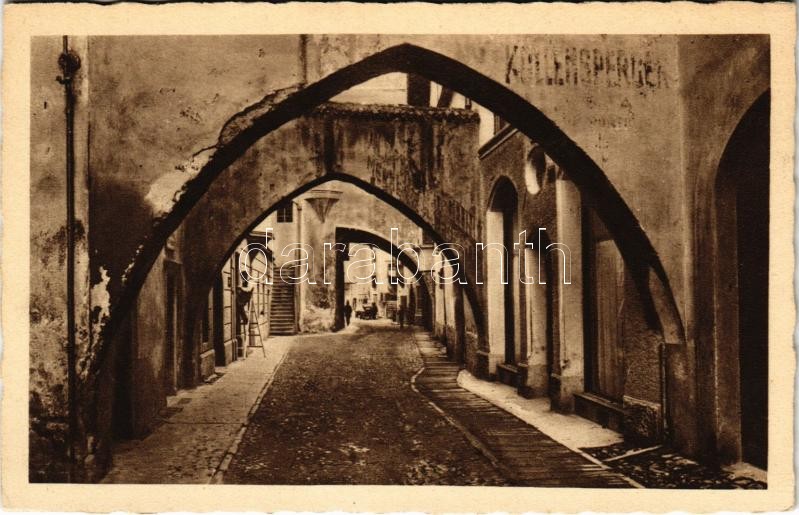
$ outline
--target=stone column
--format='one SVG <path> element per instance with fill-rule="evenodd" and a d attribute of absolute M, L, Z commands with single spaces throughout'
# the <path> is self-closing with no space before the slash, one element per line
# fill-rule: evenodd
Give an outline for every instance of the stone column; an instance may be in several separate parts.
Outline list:
<path fill-rule="evenodd" d="M 538 251 L 526 247 L 524 251 L 527 270 L 531 272 L 535 283 L 523 285 L 526 292 L 525 304 L 527 316 L 526 321 L 526 338 L 528 343 L 527 356 L 528 375 L 525 386 L 528 394 L 533 397 L 543 396 L 547 394 L 549 378 L 547 368 L 547 331 L 549 320 L 547 320 L 547 290 L 553 285 L 545 284 L 539 284 L 539 278 L 535 272 L 539 270 L 538 261 Z M 545 273 L 542 280 L 545 280 Z"/>
<path fill-rule="evenodd" d="M 584 391 L 584 338 L 583 315 L 582 250 L 582 224 L 581 201 L 579 190 L 572 182 L 564 178 L 559 178 L 556 182 L 556 207 L 557 241 L 549 245 L 550 249 L 540 249 L 541 253 L 552 251 L 553 277 L 558 283 L 558 313 L 560 348 L 560 386 L 555 401 L 559 410 L 569 412 L 574 410 L 574 394 Z"/>
<path fill-rule="evenodd" d="M 500 270 L 502 266 L 502 256 L 496 249 L 487 247 L 492 243 L 502 243 L 503 225 L 503 218 L 502 213 L 495 211 L 488 211 L 486 218 L 487 245 L 482 254 L 486 263 L 485 273 L 483 280 L 486 291 L 486 304 L 489 348 L 488 359 L 488 373 L 490 377 L 496 374 L 497 364 L 504 362 L 505 350 L 504 287 Z"/>

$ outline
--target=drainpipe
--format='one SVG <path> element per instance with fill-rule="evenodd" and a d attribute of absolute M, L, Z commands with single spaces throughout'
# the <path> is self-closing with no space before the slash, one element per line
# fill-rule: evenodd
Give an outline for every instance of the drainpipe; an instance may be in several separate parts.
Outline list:
<path fill-rule="evenodd" d="M 301 310 L 303 306 L 303 286 L 304 282 L 302 281 L 293 285 L 295 290 L 294 301 L 294 329 L 295 333 L 300 333 L 300 324 Z M 297 213 L 296 236 L 296 242 L 300 244 L 304 243 L 305 232 L 303 226 L 303 210 L 300 201 L 291 201 L 295 204 Z M 298 246 L 295 251 L 295 259 L 299 261 L 302 256 Z M 295 264 L 294 272 L 298 271 Z"/>
<path fill-rule="evenodd" d="M 68 414 L 69 438 L 68 455 L 70 464 L 69 471 L 69 478 L 71 482 L 75 474 L 75 453 L 74 446 L 77 440 L 76 383 L 76 327 L 75 304 L 75 252 L 74 248 L 75 218 L 75 183 L 74 130 L 74 119 L 75 97 L 73 87 L 74 74 L 80 69 L 80 58 L 75 52 L 69 49 L 67 36 L 63 36 L 63 49 L 58 59 L 58 64 L 63 74 L 55 79 L 64 86 L 65 102 L 66 198 L 67 276 L 67 345 L 68 380 Z"/>

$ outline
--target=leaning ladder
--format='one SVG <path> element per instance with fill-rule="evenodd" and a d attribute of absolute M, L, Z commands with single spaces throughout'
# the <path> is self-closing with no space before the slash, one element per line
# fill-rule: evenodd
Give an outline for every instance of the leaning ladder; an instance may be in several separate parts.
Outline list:
<path fill-rule="evenodd" d="M 263 339 L 261 334 L 260 327 L 260 321 L 257 308 L 255 308 L 254 303 L 250 301 L 249 309 L 250 331 L 253 331 L 252 326 L 255 325 L 254 333 L 258 338 L 260 345 L 252 345 L 252 347 L 260 347 L 262 350 L 263 356 L 266 357 L 266 351 Z"/>

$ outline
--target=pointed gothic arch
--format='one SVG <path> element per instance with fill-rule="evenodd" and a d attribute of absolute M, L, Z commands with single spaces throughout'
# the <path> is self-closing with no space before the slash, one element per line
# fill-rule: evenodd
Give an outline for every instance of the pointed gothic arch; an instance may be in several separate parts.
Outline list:
<path fill-rule="evenodd" d="M 491 110 L 541 146 L 560 167 L 566 170 L 588 204 L 594 208 L 614 238 L 625 260 L 642 272 L 634 275 L 639 289 L 654 312 L 654 318 L 668 343 L 684 341 L 683 327 L 664 266 L 634 214 L 599 166 L 551 120 L 525 99 L 496 81 L 449 57 L 411 44 L 401 44 L 376 53 L 360 61 L 340 69 L 302 89 L 268 96 L 230 120 L 221 130 L 219 140 L 195 177 L 184 185 L 183 192 L 168 211 L 159 218 L 132 260 L 123 277 L 110 279 L 111 299 L 109 315 L 100 329 L 100 353 L 93 365 L 96 372 L 106 351 L 102 342 L 109 341 L 130 308 L 164 244 L 219 175 L 241 157 L 261 138 L 347 89 L 386 73 L 400 72 L 417 74 L 463 95 Z M 479 307 L 476 296 L 472 305 Z"/>

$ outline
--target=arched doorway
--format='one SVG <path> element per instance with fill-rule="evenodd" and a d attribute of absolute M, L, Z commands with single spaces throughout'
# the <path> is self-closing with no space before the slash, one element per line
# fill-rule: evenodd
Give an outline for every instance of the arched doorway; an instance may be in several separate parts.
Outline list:
<path fill-rule="evenodd" d="M 496 183 L 493 189 L 486 215 L 486 254 L 485 279 L 488 316 L 489 345 L 492 355 L 502 357 L 497 364 L 497 376 L 504 382 L 515 385 L 516 377 L 516 365 L 520 358 L 518 340 L 516 333 L 518 321 L 517 308 L 518 286 L 516 253 L 514 247 L 516 240 L 518 197 L 517 190 L 509 179 L 502 177 Z"/>
<path fill-rule="evenodd" d="M 714 281 L 715 355 L 717 420 L 716 425 L 717 447 L 723 461 L 741 460 L 763 468 L 767 467 L 768 435 L 768 303 L 769 281 L 769 96 L 767 92 L 745 114 L 729 141 L 722 158 L 715 184 L 713 205 L 715 261 L 712 272 Z"/>
<path fill-rule="evenodd" d="M 265 254 L 257 248 L 251 252 L 248 245 L 266 239 L 279 242 L 281 248 L 266 246 L 266 254 L 278 253 L 290 239 L 275 238 L 275 224 L 266 229 L 262 225 L 273 212 L 279 219 L 281 208 L 314 187 L 338 181 L 402 215 L 410 215 L 408 221 L 429 229 L 429 224 L 409 207 L 385 192 L 352 176 L 333 174 L 302 186 L 253 218 L 241 217 L 245 230 L 237 236 L 213 229 L 213 238 L 221 244 L 216 253 L 210 253 L 202 259 L 213 265 L 207 269 L 197 266 L 196 260 L 184 260 L 185 269 L 191 270 L 191 280 L 167 280 L 166 287 L 169 302 L 162 304 L 157 296 L 163 276 L 175 267 L 162 256 L 151 271 L 134 306 L 148 307 L 132 310 L 130 323 L 136 328 L 120 336 L 116 346 L 123 350 L 136 349 L 136 355 L 164 356 L 162 368 L 154 370 L 149 359 L 142 363 L 125 354 L 117 360 L 119 389 L 113 402 L 115 432 L 121 439 L 144 436 L 154 427 L 165 396 L 174 395 L 178 389 L 194 386 L 214 373 L 214 365 L 222 367 L 247 355 L 253 345 L 253 303 L 260 293 L 262 284 L 256 279 L 250 303 L 240 305 L 237 300 L 244 276 L 262 277 L 259 269 L 253 274 L 253 261 Z M 335 243 L 369 245 L 394 256 L 408 271 L 405 276 L 418 275 L 416 298 L 430 310 L 430 277 L 423 274 L 412 252 L 404 252 L 376 230 L 335 225 Z M 335 329 L 343 328 L 344 280 L 342 252 L 334 252 L 330 259 L 335 261 L 335 299 L 330 311 L 336 319 Z M 175 238 L 166 254 L 183 260 L 195 243 L 192 238 Z M 283 284 L 276 267 L 270 275 L 270 308 L 275 301 L 275 289 Z M 164 388 L 153 391 L 149 382 L 141 382 L 136 379 L 145 376 L 143 370 L 163 380 Z M 166 336 L 140 330 L 165 324 Z M 275 322 L 274 313 L 269 312 L 269 327 Z M 238 309 L 248 314 L 245 320 L 237 314 Z M 179 233 L 185 233 L 188 227 L 181 227 Z M 288 235 L 298 234 L 290 227 Z M 318 245 L 315 250 L 323 254 L 323 249 Z M 259 334 L 262 330 L 260 323 L 256 322 Z M 292 216 L 299 223 L 299 214 Z M 180 373 L 181 381 L 173 380 Z M 165 305 L 164 314 L 158 309 Z M 175 350 L 179 345 L 183 352 Z"/>

